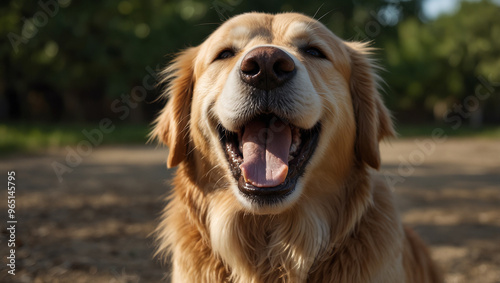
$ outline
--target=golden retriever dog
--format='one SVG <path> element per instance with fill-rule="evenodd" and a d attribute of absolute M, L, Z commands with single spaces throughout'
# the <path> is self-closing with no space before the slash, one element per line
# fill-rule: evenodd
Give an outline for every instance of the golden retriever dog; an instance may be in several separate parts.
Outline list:
<path fill-rule="evenodd" d="M 366 44 L 342 41 L 319 22 L 304 15 L 293 13 L 276 14 L 250 13 L 237 16 L 224 23 L 199 46 L 190 48 L 181 53 L 164 72 L 168 102 L 155 123 L 152 135 L 170 147 L 166 166 L 177 167 L 171 195 L 157 231 L 160 256 L 172 262 L 171 282 L 325 282 L 346 283 L 351 282 L 410 283 L 441 282 L 423 243 L 413 232 L 402 225 L 394 204 L 393 195 L 383 178 L 374 174 L 380 166 L 379 141 L 394 134 L 391 118 L 378 91 L 379 78 Z"/>

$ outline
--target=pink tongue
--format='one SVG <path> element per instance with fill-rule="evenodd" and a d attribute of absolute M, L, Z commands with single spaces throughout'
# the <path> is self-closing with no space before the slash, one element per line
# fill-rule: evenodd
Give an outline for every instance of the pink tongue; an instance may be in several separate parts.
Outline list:
<path fill-rule="evenodd" d="M 291 128 L 278 119 L 272 119 L 271 122 L 260 120 L 255 120 L 246 125 L 242 139 L 243 149 L 243 156 L 244 162 L 240 166 L 245 181 L 257 187 L 274 187 L 279 185 L 285 181 L 288 171 L 288 160 L 289 150 L 291 143 Z"/>

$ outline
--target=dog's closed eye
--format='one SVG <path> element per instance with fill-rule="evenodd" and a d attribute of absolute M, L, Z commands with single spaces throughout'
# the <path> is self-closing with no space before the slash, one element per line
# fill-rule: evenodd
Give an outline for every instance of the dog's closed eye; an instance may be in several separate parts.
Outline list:
<path fill-rule="evenodd" d="M 233 49 L 227 48 L 218 53 L 218 54 L 214 61 L 227 59 L 235 56 L 235 51 Z"/>
<path fill-rule="evenodd" d="M 326 58 L 326 57 L 322 51 L 318 48 L 310 46 L 306 46 L 308 47 L 303 48 L 303 52 L 310 56 L 318 58 Z"/>

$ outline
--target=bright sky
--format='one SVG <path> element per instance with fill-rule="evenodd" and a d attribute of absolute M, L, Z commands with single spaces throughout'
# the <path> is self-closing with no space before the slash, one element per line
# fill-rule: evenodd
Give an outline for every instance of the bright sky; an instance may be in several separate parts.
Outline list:
<path fill-rule="evenodd" d="M 432 19 L 437 17 L 438 15 L 442 13 L 446 13 L 454 11 L 458 6 L 459 2 L 458 0 L 425 0 L 424 3 L 423 8 L 424 12 L 428 17 Z"/>
<path fill-rule="evenodd" d="M 424 2 L 423 9 L 425 14 L 431 19 L 435 18 L 441 14 L 444 13 L 448 13 L 452 12 L 459 7 L 459 5 L 461 1 L 459 0 L 424 0 Z M 492 2 L 497 3 L 495 4 L 500 4 L 500 0 L 492 0 Z"/>

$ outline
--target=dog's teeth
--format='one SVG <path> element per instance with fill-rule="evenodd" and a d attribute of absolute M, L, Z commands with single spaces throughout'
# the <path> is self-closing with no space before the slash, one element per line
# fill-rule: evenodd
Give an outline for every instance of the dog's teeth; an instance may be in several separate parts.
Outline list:
<path fill-rule="evenodd" d="M 293 134 L 292 137 L 292 144 L 290 148 L 290 151 L 293 153 L 297 150 L 301 142 L 301 137 L 300 132 L 298 128 L 294 128 Z"/>
<path fill-rule="evenodd" d="M 294 133 L 292 136 L 292 142 L 290 148 L 290 154 L 292 154 L 296 153 L 301 143 L 300 133 L 297 128 L 296 132 L 294 129 Z"/>
<path fill-rule="evenodd" d="M 295 158 L 291 155 L 290 156 L 289 154 L 288 159 L 289 162 Z"/>

